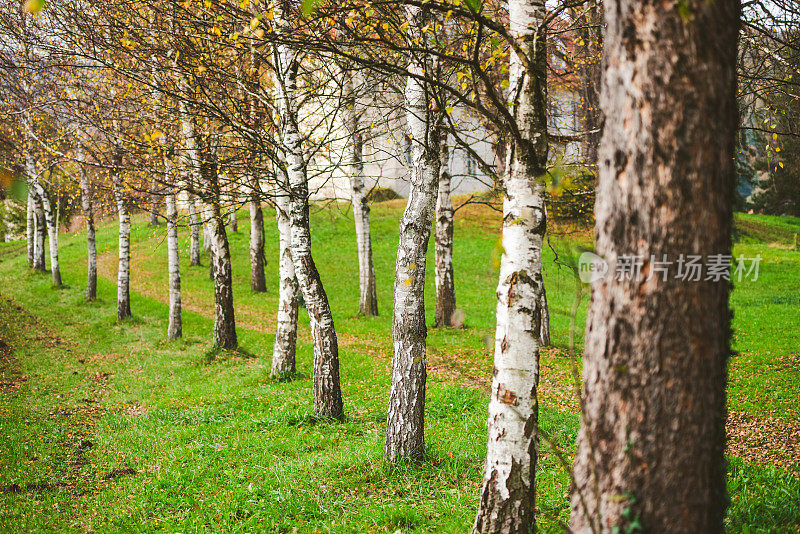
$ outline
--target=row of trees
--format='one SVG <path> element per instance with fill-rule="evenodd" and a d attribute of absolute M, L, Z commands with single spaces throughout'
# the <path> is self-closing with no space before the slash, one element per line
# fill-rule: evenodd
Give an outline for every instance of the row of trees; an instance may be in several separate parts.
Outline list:
<path fill-rule="evenodd" d="M 545 201 L 550 137 L 548 130 L 549 40 L 571 33 L 568 51 L 551 47 L 576 75 L 582 97 L 583 153 L 590 168 L 597 164 L 597 250 L 605 257 L 729 253 L 737 121 L 736 80 L 739 1 L 661 3 L 633 0 L 590 1 L 551 6 L 540 0 L 480 1 L 472 0 L 345 0 L 340 2 L 279 0 L 111 0 L 100 5 L 77 0 L 51 0 L 36 17 L 12 5 L 3 11 L 4 127 L 14 165 L 28 183 L 28 241 L 31 267 L 44 270 L 44 241 L 49 241 L 52 282 L 59 286 L 57 221 L 46 172 L 56 167 L 79 183 L 89 250 L 87 300 L 96 296 L 95 199 L 112 197 L 119 221 L 118 318 L 130 316 L 130 213 L 137 206 L 157 217 L 164 202 L 169 263 L 169 339 L 181 336 L 178 226 L 190 227 L 190 264 L 200 265 L 201 236 L 210 255 L 215 297 L 213 344 L 223 349 L 237 347 L 230 252 L 226 232 L 241 204 L 250 206 L 251 289 L 264 292 L 263 203 L 275 208 L 280 237 L 279 302 L 272 375 L 287 379 L 294 373 L 299 299 L 302 295 L 310 318 L 314 357 L 313 398 L 319 417 L 344 418 L 335 321 L 312 253 L 309 198 L 325 177 L 342 171 L 349 180 L 357 241 L 361 314 L 378 314 L 364 171 L 364 147 L 378 121 L 405 130 L 410 145 L 408 202 L 400 222 L 393 305 L 393 357 L 385 449 L 387 462 L 423 459 L 426 370 L 424 295 L 426 252 L 435 220 L 437 326 L 448 326 L 455 311 L 452 262 L 453 218 L 447 154 L 456 147 L 471 153 L 502 193 L 503 229 L 487 457 L 475 532 L 529 532 L 535 527 L 535 477 L 538 452 L 539 349 L 549 336 L 541 255 L 547 224 Z M 575 531 L 720 531 L 724 514 L 724 387 L 729 335 L 728 286 L 722 283 L 651 280 L 604 280 L 593 288 L 584 358 L 583 418 L 573 476 L 572 527 Z M 473 117 L 493 136 L 496 161 L 486 161 L 474 150 L 460 117 Z"/>

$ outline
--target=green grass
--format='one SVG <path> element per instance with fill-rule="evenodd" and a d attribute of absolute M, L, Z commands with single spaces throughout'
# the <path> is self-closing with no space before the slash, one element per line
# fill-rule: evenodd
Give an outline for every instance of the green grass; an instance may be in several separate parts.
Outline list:
<path fill-rule="evenodd" d="M 357 318 L 358 282 L 352 219 L 349 213 L 322 209 L 313 215 L 314 254 L 333 308 L 341 349 L 341 373 L 347 420 L 340 425 L 314 419 L 311 398 L 311 353 L 307 316 L 301 313 L 297 380 L 281 383 L 268 378 L 277 296 L 277 237 L 273 224 L 267 224 L 268 294 L 250 293 L 246 220 L 230 238 L 234 262 L 234 294 L 241 351 L 210 353 L 212 286 L 206 268 L 189 268 L 183 257 L 184 340 L 166 343 L 166 247 L 163 228 L 151 229 L 135 218 L 133 319 L 118 323 L 115 317 L 116 226 L 111 220 L 97 231 L 101 261 L 98 302 L 84 304 L 85 250 L 83 234 L 62 235 L 61 262 L 67 289 L 52 289 L 49 277 L 28 271 L 20 244 L 0 244 L 0 335 L 14 350 L 3 358 L 0 412 L 0 529 L 9 532 L 52 530 L 62 531 L 273 532 L 464 532 L 469 530 L 477 504 L 486 436 L 487 385 L 493 368 L 486 338 L 493 335 L 499 217 L 473 206 L 458 212 L 455 247 L 457 304 L 466 310 L 466 329 L 429 331 L 430 372 L 426 411 L 426 461 L 421 465 L 390 468 L 381 461 L 389 383 L 392 280 L 401 202 L 375 204 L 372 221 L 380 317 Z M 800 418 L 796 400 L 800 391 L 797 299 L 800 294 L 800 253 L 749 238 L 735 252 L 764 257 L 758 282 L 738 283 L 734 293 L 736 357 L 731 362 L 730 409 L 751 418 L 796 426 Z M 545 272 L 555 348 L 543 352 L 541 425 L 556 447 L 571 456 L 579 422 L 567 379 L 570 312 L 576 287 L 570 269 L 555 264 L 553 250 L 545 249 Z M 728 483 L 732 501 L 728 522 L 731 531 L 796 532 L 800 527 L 800 484 L 795 471 L 772 468 L 770 456 L 746 460 L 732 458 Z M 568 475 L 545 442 L 537 475 L 540 528 L 555 533 L 568 518 Z M 563 257 L 574 243 L 590 244 L 586 232 L 553 236 L 552 245 Z M 433 323 L 433 279 L 429 260 L 427 284 L 428 323 Z M 577 316 L 577 347 L 581 348 L 586 297 Z M 796 220 L 767 222 L 787 233 Z M 113 471 L 128 468 L 136 473 L 107 478 Z M 746 215 L 736 221 L 763 221 Z"/>

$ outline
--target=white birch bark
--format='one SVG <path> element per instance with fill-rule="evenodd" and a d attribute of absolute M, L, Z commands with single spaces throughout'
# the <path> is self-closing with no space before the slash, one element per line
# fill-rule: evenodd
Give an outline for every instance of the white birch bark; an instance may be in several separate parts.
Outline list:
<path fill-rule="evenodd" d="M 45 248 L 46 232 L 46 227 L 44 213 L 41 198 L 37 190 L 33 186 L 29 186 L 29 194 L 33 194 L 34 218 L 34 254 L 33 269 L 42 272 L 46 270 Z"/>
<path fill-rule="evenodd" d="M 342 111 L 348 135 L 347 145 L 348 151 L 348 171 L 351 188 L 351 201 L 354 217 L 359 268 L 359 286 L 360 290 L 359 307 L 359 314 L 370 316 L 378 316 L 377 294 L 375 274 L 373 261 L 369 214 L 370 210 L 365 194 L 363 152 L 363 141 L 360 123 L 361 112 L 358 105 L 352 73 L 345 67 L 342 71 L 344 86 L 344 105 Z"/>
<path fill-rule="evenodd" d="M 31 269 L 34 265 L 35 235 L 34 203 L 30 190 L 27 195 L 26 218 L 26 240 L 28 260 L 28 265 Z"/>
<path fill-rule="evenodd" d="M 503 182 L 503 247 L 497 295 L 494 371 L 488 417 L 488 444 L 480 506 L 474 526 L 474 533 L 527 533 L 535 530 L 535 472 L 538 453 L 538 409 L 539 343 L 541 319 L 541 252 L 546 223 L 542 179 L 546 171 L 547 146 L 546 135 L 546 102 L 545 7 L 543 0 L 510 0 L 509 5 L 510 31 L 525 52 L 528 68 L 513 50 L 510 59 L 510 95 L 516 95 L 512 110 L 521 136 L 513 141 Z"/>
<path fill-rule="evenodd" d="M 424 294 L 426 255 L 434 213 L 439 174 L 439 138 L 436 125 L 426 99 L 427 92 L 424 82 L 412 76 L 408 76 L 405 89 L 406 121 L 411 144 L 410 192 L 408 202 L 400 222 L 400 235 L 396 262 L 392 334 L 393 345 L 392 377 L 387 420 L 387 427 L 384 454 L 387 461 L 394 463 L 404 459 L 420 460 L 424 452 L 424 409 L 427 373 L 426 344 L 427 329 L 425 322 Z M 412 39 L 425 39 L 420 29 L 424 23 L 422 8 L 407 6 L 406 11 Z M 431 71 L 416 58 L 412 57 L 408 72 L 422 77 Z"/>
<path fill-rule="evenodd" d="M 40 183 L 33 159 L 30 154 L 26 154 L 26 171 L 28 175 L 29 182 L 29 186 L 35 189 L 37 195 L 40 200 L 43 212 L 47 233 L 51 265 L 51 274 L 52 284 L 59 288 L 62 284 L 60 269 L 58 251 L 58 230 L 56 218 L 50 200 L 49 194 Z"/>
<path fill-rule="evenodd" d="M 277 73 L 276 96 L 280 118 L 281 147 L 285 155 L 287 176 L 291 193 L 291 248 L 296 274 L 310 318 L 314 355 L 314 402 L 316 415 L 343 419 L 343 405 L 340 386 L 339 373 L 338 343 L 331 309 L 311 252 L 307 173 L 299 127 L 296 74 L 297 51 L 283 39 L 279 39 L 275 52 L 275 65 Z M 277 0 L 274 21 L 278 36 L 289 36 L 292 30 L 291 18 L 300 5 L 294 0 Z"/>
<path fill-rule="evenodd" d="M 454 284 L 453 253 L 454 213 L 451 196 L 451 176 L 449 168 L 449 152 L 447 142 L 447 136 L 446 132 L 442 135 L 440 149 L 441 161 L 436 209 L 436 225 L 434 245 L 435 259 L 435 267 L 434 271 L 436 292 L 435 326 L 453 326 L 453 316 L 456 309 L 456 301 Z"/>
<path fill-rule="evenodd" d="M 119 149 L 114 148 L 114 152 L 111 172 L 112 176 L 113 192 L 116 205 L 119 223 L 118 240 L 118 269 L 117 292 L 117 316 L 120 321 L 131 316 L 129 283 L 130 279 L 130 216 L 124 192 L 124 185 L 120 170 L 122 159 Z"/>
<path fill-rule="evenodd" d="M 178 216 L 176 196 L 174 190 L 169 190 L 165 198 L 166 208 L 168 261 L 169 299 L 169 315 L 167 337 L 170 341 L 182 337 L 181 287 L 178 234 L 177 224 Z M 172 172 L 172 162 L 165 154 L 164 159 L 165 182 L 168 183 Z"/>
<path fill-rule="evenodd" d="M 296 277 L 291 248 L 291 228 L 290 215 L 291 203 L 287 194 L 288 182 L 283 173 L 278 171 L 279 181 L 283 176 L 284 187 L 277 190 L 275 198 L 276 214 L 279 236 L 279 297 L 275 341 L 273 351 L 271 375 L 276 378 L 287 378 L 293 375 L 296 369 L 295 356 L 296 350 L 297 324 L 299 309 L 299 284 Z"/>
<path fill-rule="evenodd" d="M 192 193 L 188 193 L 188 208 L 190 231 L 190 266 L 201 266 L 200 251 L 200 242 L 199 237 L 201 224 L 196 207 L 196 201 L 195 197 Z"/>
<path fill-rule="evenodd" d="M 249 203 L 250 221 L 250 232 L 249 241 L 251 276 L 251 290 L 255 292 L 266 292 L 265 265 L 263 212 L 258 192 L 258 183 L 257 178 L 254 178 L 253 189 Z"/>
<path fill-rule="evenodd" d="M 84 219 L 86 225 L 87 245 L 87 284 L 85 294 L 85 301 L 92 301 L 96 299 L 97 276 L 97 259 L 95 233 L 93 205 L 91 195 L 91 188 L 87 172 L 83 164 L 84 160 L 83 150 L 79 148 L 79 152 L 78 156 L 80 163 L 79 171 L 80 173 L 81 205 Z"/>

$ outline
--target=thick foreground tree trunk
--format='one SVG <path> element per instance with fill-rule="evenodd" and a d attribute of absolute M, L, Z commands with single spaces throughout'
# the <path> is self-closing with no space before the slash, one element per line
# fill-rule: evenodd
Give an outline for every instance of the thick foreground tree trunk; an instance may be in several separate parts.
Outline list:
<path fill-rule="evenodd" d="M 260 199 L 257 193 L 258 186 L 256 184 L 249 203 L 250 217 L 250 237 L 249 241 L 250 255 L 251 290 L 255 292 L 266 292 L 264 238 L 264 233 L 263 212 Z"/>
<path fill-rule="evenodd" d="M 299 285 L 295 274 L 295 270 L 291 252 L 291 227 L 289 214 L 292 204 L 284 191 L 278 191 L 275 200 L 277 221 L 279 233 L 279 300 L 276 329 L 275 341 L 272 360 L 272 376 L 276 378 L 286 378 L 295 374 L 295 359 L 299 302 Z"/>
<path fill-rule="evenodd" d="M 547 75 L 545 36 L 545 4 L 543 0 L 512 0 L 509 4 L 510 31 L 520 45 L 527 59 L 527 69 L 519 56 L 512 51 L 510 62 L 510 94 L 517 94 L 512 111 L 520 135 L 509 149 L 509 160 L 503 180 L 503 246 L 497 295 L 494 371 L 488 416 L 488 445 L 479 510 L 474 525 L 475 533 L 529 533 L 535 530 L 535 474 L 538 455 L 538 404 L 539 346 L 542 310 L 541 252 L 546 223 L 543 183 L 547 161 Z"/>
<path fill-rule="evenodd" d="M 628 276 L 610 276 L 594 283 L 588 316 L 584 357 L 584 408 L 575 464 L 571 524 L 574 532 L 625 532 L 637 526 L 644 532 L 722 532 L 727 499 L 725 477 L 725 393 L 730 332 L 729 281 L 704 274 L 695 282 L 681 277 L 681 261 L 694 254 L 708 262 L 730 260 L 734 172 L 734 138 L 738 123 L 736 100 L 736 60 L 740 5 L 738 0 L 689 1 L 685 9 L 677 4 L 624 0 L 610 0 L 605 6 L 607 24 L 601 103 L 606 122 L 599 153 L 599 178 L 596 209 L 596 249 L 613 267 L 641 262 L 640 276 L 631 268 Z"/>
<path fill-rule="evenodd" d="M 435 258 L 435 276 L 436 298 L 435 327 L 453 326 L 453 315 L 456 309 L 456 302 L 453 267 L 453 237 L 454 225 L 453 220 L 454 212 L 451 197 L 451 177 L 449 167 L 449 153 L 446 133 L 441 140 L 441 162 L 436 209 L 436 226 L 434 246 Z"/>
<path fill-rule="evenodd" d="M 81 199 L 81 206 L 86 226 L 87 244 L 87 284 L 85 294 L 85 301 L 92 301 L 96 299 L 97 279 L 97 257 L 95 236 L 94 215 L 91 194 L 91 188 L 85 168 L 81 165 L 79 169 L 80 175 Z M 79 159 L 83 160 L 82 153 Z"/>
<path fill-rule="evenodd" d="M 117 208 L 119 222 L 118 243 L 118 270 L 117 293 L 117 318 L 121 320 L 131 316 L 129 285 L 130 273 L 130 217 L 123 190 L 123 183 L 119 168 L 123 159 L 117 150 L 113 157 L 112 176 L 113 192 Z"/>
<path fill-rule="evenodd" d="M 311 330 L 314 349 L 314 401 L 316 415 L 340 419 L 344 417 L 339 375 L 338 342 L 328 299 L 311 253 L 307 173 L 298 124 L 299 118 L 296 92 L 297 52 L 289 45 L 283 43 L 276 46 L 275 63 L 278 76 L 277 91 L 277 100 L 280 117 L 281 144 L 286 158 L 286 170 L 291 196 L 291 251 L 297 277 L 311 321 Z M 278 34 L 288 36 L 291 31 L 291 18 L 300 5 L 294 0 L 281 0 L 276 4 L 274 20 Z"/>
<path fill-rule="evenodd" d="M 396 261 L 392 334 L 393 342 L 392 378 L 388 411 L 384 458 L 393 464 L 405 459 L 418 460 L 424 455 L 424 412 L 427 372 L 426 343 L 427 331 L 425 320 L 424 296 L 426 256 L 435 207 L 440 161 L 437 122 L 428 107 L 427 89 L 420 79 L 408 76 L 405 87 L 406 119 L 411 145 L 410 193 L 406 208 L 400 221 L 400 234 Z M 424 14 L 419 7 L 406 7 L 407 19 L 416 38 L 421 38 Z M 430 73 L 430 68 L 413 58 L 408 68 L 412 74 L 425 75 Z"/>
<path fill-rule="evenodd" d="M 360 122 L 360 114 L 351 72 L 345 69 L 343 73 L 344 79 L 344 106 L 343 111 L 348 137 L 348 169 L 351 187 L 351 201 L 354 217 L 359 268 L 359 286 L 360 290 L 359 313 L 366 316 L 378 316 L 377 292 L 372 250 L 369 214 L 370 210 L 365 194 L 363 152 L 363 140 Z"/>

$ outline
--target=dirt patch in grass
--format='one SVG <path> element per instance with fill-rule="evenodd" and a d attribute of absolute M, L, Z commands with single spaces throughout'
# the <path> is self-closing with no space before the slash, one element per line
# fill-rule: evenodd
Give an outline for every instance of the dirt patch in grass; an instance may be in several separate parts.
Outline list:
<path fill-rule="evenodd" d="M 800 424 L 786 422 L 771 418 L 763 419 L 754 418 L 742 413 L 729 412 L 726 426 L 727 436 L 727 453 L 752 462 L 772 465 L 789 471 L 800 476 Z"/>

